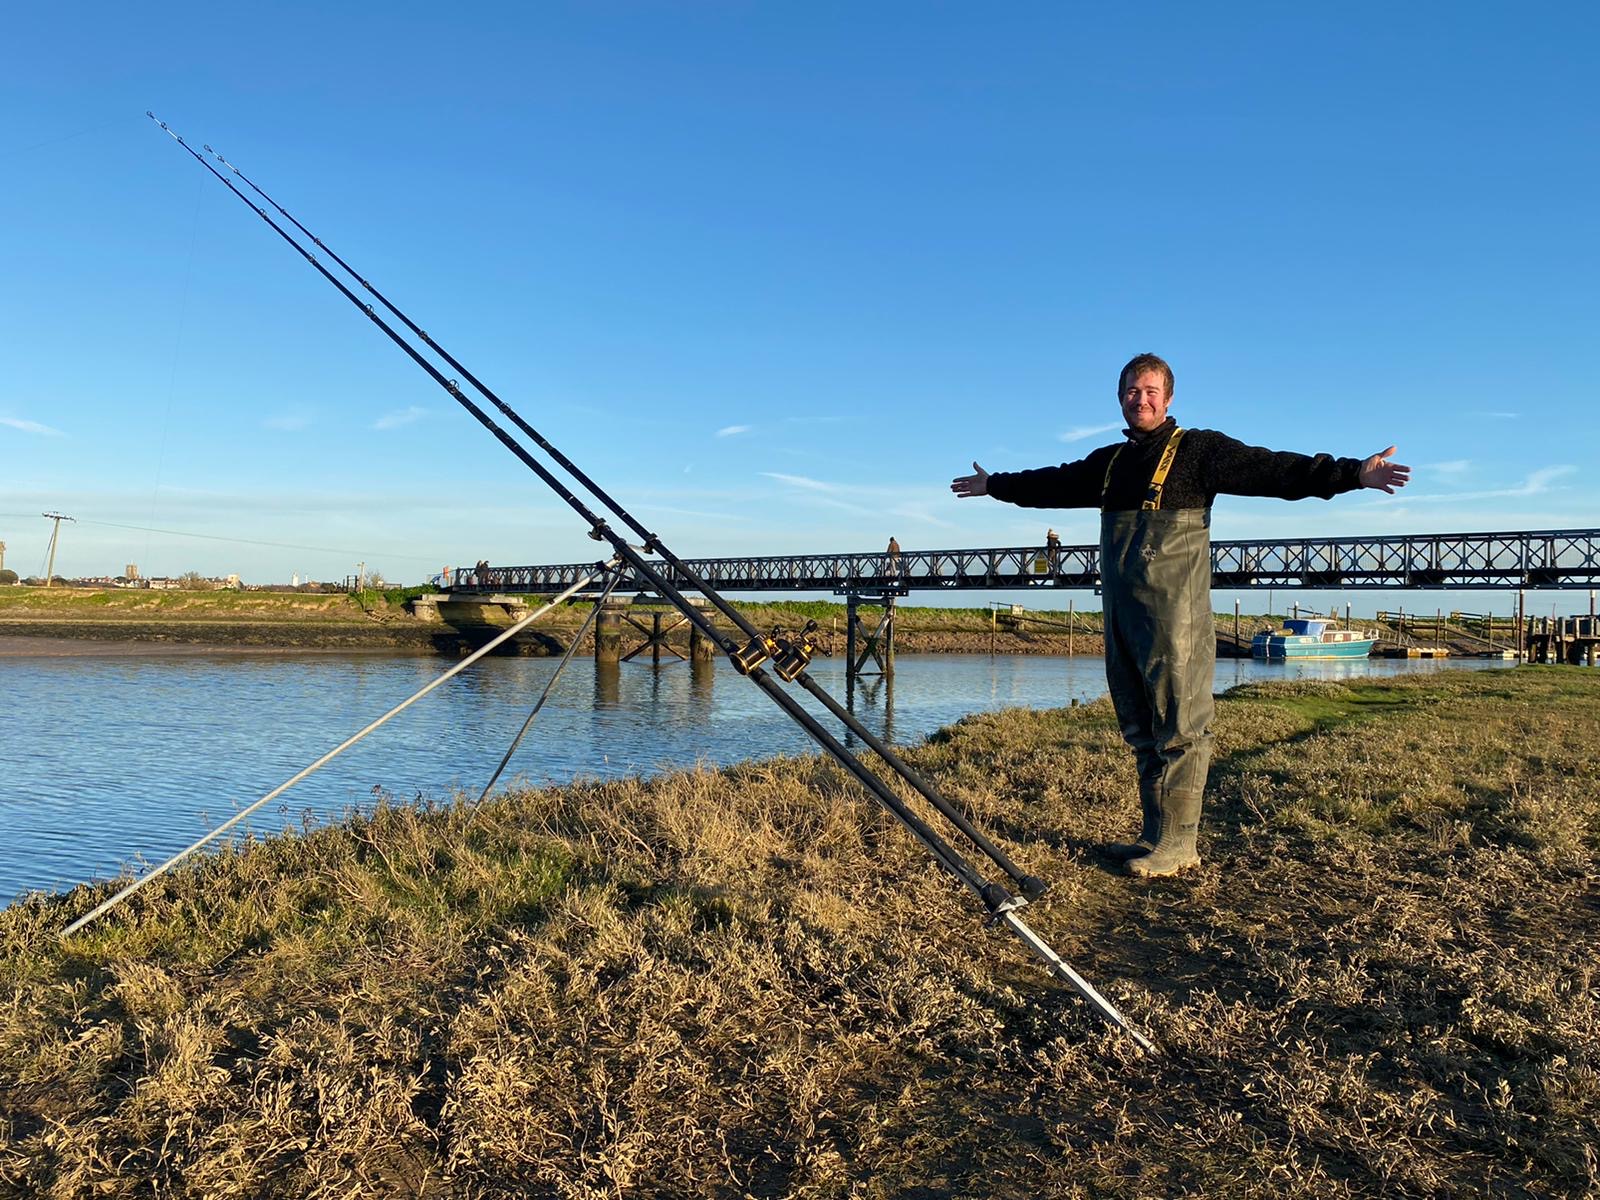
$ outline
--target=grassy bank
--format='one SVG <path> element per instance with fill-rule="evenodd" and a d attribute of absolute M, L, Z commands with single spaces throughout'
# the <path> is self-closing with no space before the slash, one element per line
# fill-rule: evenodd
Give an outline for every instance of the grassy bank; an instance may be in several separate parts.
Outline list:
<path fill-rule="evenodd" d="M 1595 853 L 1600 843 L 1600 674 L 1575 668 L 1525 668 L 1342 685 L 1253 684 L 1222 699 L 1203 868 L 1182 878 L 1143 885 L 1113 874 L 1094 847 L 1135 827 L 1132 772 L 1107 705 L 972 717 L 907 754 L 1054 887 L 1030 920 L 1165 1049 L 1144 1059 L 1046 976 L 834 768 L 813 757 L 511 795 L 482 808 L 392 806 L 346 825 L 234 849 L 179 873 L 63 945 L 53 933 L 107 890 L 27 899 L 0 912 L 0 1193 L 16 1196 L 1296 1196 L 1583 1196 L 1599 1186 L 1600 1021 Z"/>
<path fill-rule="evenodd" d="M 159 591 L 0 587 L 0 635 L 131 641 L 166 641 L 233 646 L 339 649 L 384 647 L 455 655 L 513 619 L 497 606 L 482 610 L 483 624 L 458 627 L 415 620 L 405 605 L 417 588 L 351 595 L 216 591 Z M 903 606 L 898 609 L 897 646 L 904 652 L 987 652 L 991 645 L 991 615 L 989 609 Z M 794 629 L 815 618 L 837 654 L 845 651 L 845 605 L 821 601 L 749 602 L 735 599 L 737 606 L 756 626 Z M 1009 653 L 1065 653 L 1068 648 L 1064 612 L 1029 612 L 1027 620 L 1012 625 L 1008 615 L 999 622 L 994 649 Z M 519 638 L 523 653 L 561 653 L 582 623 L 590 607 L 582 603 L 557 608 Z M 1103 651 L 1098 613 L 1077 613 L 1072 651 L 1093 654 Z M 680 627 L 671 640 L 686 647 L 687 626 Z M 865 608 L 862 619 L 875 625 L 878 610 Z M 731 624 L 718 614 L 718 625 L 731 629 Z"/>

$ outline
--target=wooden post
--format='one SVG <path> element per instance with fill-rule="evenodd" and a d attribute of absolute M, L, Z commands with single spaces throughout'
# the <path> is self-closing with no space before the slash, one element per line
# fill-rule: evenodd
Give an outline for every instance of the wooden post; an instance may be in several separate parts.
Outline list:
<path fill-rule="evenodd" d="M 1436 617 L 1434 643 L 1436 649 L 1442 648 L 1442 608 L 1436 608 Z"/>
<path fill-rule="evenodd" d="M 1067 653 L 1070 657 L 1073 653 L 1073 640 L 1075 628 L 1075 624 L 1074 599 L 1069 598 L 1068 620 L 1068 632 Z"/>
<path fill-rule="evenodd" d="M 1519 663 L 1526 661 L 1525 654 L 1526 645 L 1524 624 L 1525 614 L 1525 594 L 1523 590 L 1518 589 L 1515 616 L 1516 658 Z"/>
<path fill-rule="evenodd" d="M 997 618 L 997 610 L 991 603 L 991 627 L 990 654 L 992 658 L 996 652 Z"/>
<path fill-rule="evenodd" d="M 1237 596 L 1234 602 L 1234 621 L 1233 632 L 1235 644 L 1235 653 L 1239 651 L 1241 640 L 1240 620 L 1241 604 Z"/>
<path fill-rule="evenodd" d="M 702 632 L 698 626 L 690 622 L 690 657 L 692 663 L 708 663 L 714 661 L 717 649 L 717 645 L 712 639 Z"/>
<path fill-rule="evenodd" d="M 858 598 L 853 592 L 846 597 L 847 613 L 847 678 L 854 678 L 857 659 L 857 635 L 859 619 L 857 610 L 858 606 Z"/>
<path fill-rule="evenodd" d="M 894 669 L 895 641 L 894 637 L 896 612 L 896 596 L 891 593 L 886 595 L 884 599 L 886 607 L 886 624 L 884 642 L 884 675 L 892 676 Z"/>
<path fill-rule="evenodd" d="M 607 603 L 602 605 L 596 619 L 594 634 L 594 651 L 596 663 L 614 665 L 619 664 L 621 655 L 621 613 L 619 608 Z"/>

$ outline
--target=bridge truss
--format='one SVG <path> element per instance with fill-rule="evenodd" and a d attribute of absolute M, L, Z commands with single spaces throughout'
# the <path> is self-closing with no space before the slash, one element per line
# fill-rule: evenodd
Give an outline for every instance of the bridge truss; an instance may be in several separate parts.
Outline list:
<path fill-rule="evenodd" d="M 1261 587 L 1324 589 L 1460 589 L 1483 588 L 1579 589 L 1600 586 L 1600 529 L 1362 537 L 1217 541 L 1212 544 L 1213 588 L 1234 590 Z M 1098 545 L 1028 547 L 830 554 L 692 559 L 686 564 L 721 591 L 806 591 L 907 593 L 912 590 L 965 589 L 1096 589 L 1100 583 Z M 457 569 L 443 582 L 450 590 L 553 594 L 592 570 L 592 563 Z M 650 590 L 643 576 L 621 582 L 621 589 Z M 687 590 L 687 579 L 658 563 L 657 570 Z"/>

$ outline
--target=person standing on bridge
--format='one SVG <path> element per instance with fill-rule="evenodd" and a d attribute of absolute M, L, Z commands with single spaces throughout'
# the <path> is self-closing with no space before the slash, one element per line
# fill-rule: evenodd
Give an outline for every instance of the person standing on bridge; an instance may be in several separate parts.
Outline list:
<path fill-rule="evenodd" d="M 1136 757 L 1143 823 L 1137 842 L 1106 847 L 1134 876 L 1166 876 L 1198 864 L 1197 830 L 1212 747 L 1215 630 L 1211 602 L 1210 510 L 1216 495 L 1267 496 L 1290 500 L 1336 495 L 1365 487 L 1391 492 L 1407 483 L 1410 468 L 1391 461 L 1395 446 L 1362 460 L 1281 452 L 1250 446 L 1213 430 L 1181 430 L 1167 413 L 1173 397 L 1173 373 L 1155 354 L 1140 354 L 1122 368 L 1118 388 L 1126 440 L 1099 448 L 1075 463 L 992 475 L 973 462 L 974 474 L 955 478 L 950 487 L 958 498 L 986 496 L 1028 508 L 1099 507 L 1102 513 L 1100 559 L 1108 688 L 1123 736 Z"/>

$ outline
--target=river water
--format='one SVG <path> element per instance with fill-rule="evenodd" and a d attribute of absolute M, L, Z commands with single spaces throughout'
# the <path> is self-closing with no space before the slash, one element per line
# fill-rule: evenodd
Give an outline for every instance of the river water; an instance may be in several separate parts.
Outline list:
<path fill-rule="evenodd" d="M 28 890 L 57 890 L 161 861 L 272 789 L 444 671 L 439 659 L 392 656 L 191 655 L 180 657 L 102 656 L 0 657 L 0 906 Z M 603 669 L 581 658 L 570 665 L 507 771 L 506 778 L 542 783 L 813 751 L 813 742 L 724 661 L 702 667 L 634 665 Z M 552 659 L 489 658 L 468 669 L 248 820 L 259 835 L 370 804 L 378 791 L 403 799 L 479 792 L 557 664 Z M 893 743 L 913 742 L 968 713 L 1012 706 L 1056 707 L 1104 693 L 1103 662 L 1097 657 L 945 655 L 900 655 L 893 680 L 865 680 L 854 688 L 853 709 L 863 724 Z M 1403 660 L 1274 664 L 1228 659 L 1217 662 L 1217 691 L 1259 678 L 1341 679 L 1500 663 Z M 837 697 L 846 696 L 841 659 L 817 660 L 812 674 Z"/>

